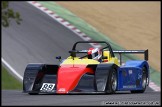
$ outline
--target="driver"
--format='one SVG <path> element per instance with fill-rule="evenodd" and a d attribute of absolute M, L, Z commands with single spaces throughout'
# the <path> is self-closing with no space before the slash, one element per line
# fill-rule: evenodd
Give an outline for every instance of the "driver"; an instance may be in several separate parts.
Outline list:
<path fill-rule="evenodd" d="M 101 59 L 102 54 L 99 48 L 89 48 L 88 52 L 87 53 L 88 55 L 88 59 L 93 59 L 98 61 L 102 60 Z"/>

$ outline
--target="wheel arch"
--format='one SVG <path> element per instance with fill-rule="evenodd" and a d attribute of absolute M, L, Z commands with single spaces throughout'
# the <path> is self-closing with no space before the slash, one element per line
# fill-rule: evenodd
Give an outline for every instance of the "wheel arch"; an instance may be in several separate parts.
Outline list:
<path fill-rule="evenodd" d="M 23 78 L 23 92 L 31 93 L 34 94 L 39 92 L 40 85 L 38 87 L 38 85 L 36 86 L 35 84 L 40 84 L 40 82 L 41 82 L 46 74 L 50 75 L 52 74 L 57 75 L 58 67 L 58 65 L 41 64 L 28 64 L 25 70 Z"/>
<path fill-rule="evenodd" d="M 107 88 L 107 84 L 110 73 L 112 70 L 113 69 L 117 70 L 116 71 L 117 74 L 117 72 L 118 66 L 116 64 L 112 63 L 108 64 L 98 64 L 96 68 L 95 75 L 96 83 L 97 91 L 101 91 L 110 90 L 108 89 Z"/>

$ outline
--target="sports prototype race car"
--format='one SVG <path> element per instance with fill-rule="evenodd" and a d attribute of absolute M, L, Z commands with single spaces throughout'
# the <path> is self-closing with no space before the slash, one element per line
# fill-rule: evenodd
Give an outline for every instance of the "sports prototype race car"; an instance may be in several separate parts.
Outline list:
<path fill-rule="evenodd" d="M 60 60 L 60 65 L 42 64 L 28 64 L 25 70 L 23 80 L 23 92 L 33 95 L 41 93 L 65 94 L 78 94 L 83 93 L 87 94 L 96 93 L 107 93 L 111 94 L 117 91 L 131 91 L 131 93 L 143 93 L 149 84 L 149 73 L 148 54 L 148 50 L 123 50 L 113 51 L 109 43 L 102 41 L 77 41 L 73 46 L 71 51 L 69 51 L 70 55 L 67 59 L 61 60 L 61 55 L 55 58 Z M 144 60 L 128 60 L 123 63 L 121 58 L 122 58 L 121 54 L 144 54 Z M 88 45 L 94 43 L 105 44 L 98 48 L 90 48 L 87 50 L 79 50 L 75 47 L 79 44 L 83 45 L 84 44 Z M 115 56 L 117 54 L 120 56 L 119 59 Z"/>

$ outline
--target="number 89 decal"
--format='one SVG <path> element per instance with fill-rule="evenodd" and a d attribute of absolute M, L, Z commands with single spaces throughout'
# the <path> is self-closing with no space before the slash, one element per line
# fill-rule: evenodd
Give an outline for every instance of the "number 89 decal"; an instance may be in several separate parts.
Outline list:
<path fill-rule="evenodd" d="M 43 84 L 40 90 L 43 91 L 48 91 L 48 92 L 53 90 L 55 86 L 55 84 L 51 83 L 43 83 Z"/>

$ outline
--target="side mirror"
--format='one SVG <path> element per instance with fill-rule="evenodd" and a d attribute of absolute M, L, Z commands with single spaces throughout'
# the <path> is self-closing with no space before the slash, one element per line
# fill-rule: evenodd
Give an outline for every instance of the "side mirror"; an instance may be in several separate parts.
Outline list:
<path fill-rule="evenodd" d="M 60 62 L 61 59 L 61 56 L 56 56 L 56 60 L 57 58 Z"/>

